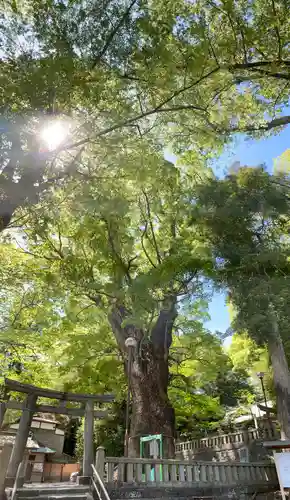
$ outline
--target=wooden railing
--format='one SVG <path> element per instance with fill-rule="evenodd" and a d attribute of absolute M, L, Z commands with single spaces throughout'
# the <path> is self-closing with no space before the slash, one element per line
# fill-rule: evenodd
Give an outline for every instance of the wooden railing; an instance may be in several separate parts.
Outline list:
<path fill-rule="evenodd" d="M 233 433 L 221 435 L 212 436 L 208 437 L 185 442 L 176 443 L 175 448 L 177 453 L 181 453 L 185 451 L 192 450 L 207 448 L 221 448 L 228 444 L 240 444 L 244 443 L 246 444 L 253 441 L 261 439 L 270 440 L 278 437 L 276 431 L 265 429 L 253 429 L 251 430 L 241 431 Z"/>
<path fill-rule="evenodd" d="M 96 468 L 99 472 L 101 478 L 105 484 L 111 484 L 115 483 L 126 484 L 158 483 L 160 485 L 188 485 L 206 484 L 210 485 L 214 484 L 227 485 L 260 483 L 277 485 L 277 479 L 275 466 L 270 463 L 238 463 L 216 462 L 203 462 L 162 459 L 119 458 L 111 457 L 105 457 L 104 449 L 102 448 L 97 450 L 97 457 Z"/>

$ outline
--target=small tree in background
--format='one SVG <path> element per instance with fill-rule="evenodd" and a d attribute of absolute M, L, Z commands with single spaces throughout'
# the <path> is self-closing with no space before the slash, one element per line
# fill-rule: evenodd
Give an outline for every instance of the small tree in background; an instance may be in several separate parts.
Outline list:
<path fill-rule="evenodd" d="M 214 279 L 217 284 L 227 288 L 230 300 L 236 309 L 237 313 L 234 323 L 236 331 L 245 331 L 260 344 L 267 344 L 273 370 L 274 385 L 277 399 L 277 410 L 283 438 L 290 438 L 290 379 L 288 365 L 283 344 L 288 335 L 289 315 L 289 264 L 290 250 L 288 234 L 290 206 L 288 179 L 270 175 L 262 168 L 243 168 L 228 175 L 224 180 L 213 179 L 207 186 L 201 186 L 197 199 L 198 207 L 196 211 L 195 222 L 202 221 L 201 232 L 210 244 L 215 262 L 215 272 Z"/>

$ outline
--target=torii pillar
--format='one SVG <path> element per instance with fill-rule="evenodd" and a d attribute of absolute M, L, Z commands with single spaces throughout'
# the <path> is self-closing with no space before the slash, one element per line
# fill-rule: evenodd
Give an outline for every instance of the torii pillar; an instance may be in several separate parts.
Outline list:
<path fill-rule="evenodd" d="M 86 402 L 85 412 L 84 433 L 84 443 L 83 466 L 83 475 L 78 478 L 78 484 L 89 484 L 92 476 L 92 465 L 94 462 L 94 401 L 90 400 Z"/>
<path fill-rule="evenodd" d="M 110 402 L 114 400 L 113 394 L 96 395 L 80 394 L 59 391 L 51 389 L 41 388 L 9 379 L 5 379 L 5 385 L 8 390 L 27 394 L 27 398 L 23 404 L 13 400 L 8 402 L 0 408 L 6 411 L 6 408 L 22 410 L 19 426 L 8 468 L 7 476 L 8 482 L 7 486 L 14 483 L 18 468 L 23 459 L 30 428 L 32 423 L 33 415 L 36 411 L 85 417 L 84 442 L 83 476 L 78 479 L 84 483 L 90 482 L 92 474 L 92 465 L 94 462 L 94 443 L 93 439 L 94 423 L 94 418 L 105 418 L 109 415 L 107 411 L 94 410 L 94 406 L 95 402 Z M 59 406 L 43 405 L 36 405 L 37 397 L 61 400 Z M 82 407 L 76 408 L 65 407 L 67 401 L 82 403 Z"/>
<path fill-rule="evenodd" d="M 15 441 L 11 455 L 7 471 L 7 486 L 13 485 L 15 480 L 18 468 L 23 459 L 25 452 L 27 440 L 28 438 L 34 412 L 36 408 L 37 395 L 32 393 L 28 394 L 23 408 Z"/>

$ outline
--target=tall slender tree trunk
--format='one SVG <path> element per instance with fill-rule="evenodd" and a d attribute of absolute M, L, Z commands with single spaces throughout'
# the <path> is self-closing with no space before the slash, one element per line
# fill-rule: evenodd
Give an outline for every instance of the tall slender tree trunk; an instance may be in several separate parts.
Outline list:
<path fill-rule="evenodd" d="M 277 409 L 277 415 L 281 430 L 281 439 L 290 439 L 290 378 L 289 369 L 285 353 L 276 318 L 273 317 L 271 322 L 272 324 L 272 332 L 268 339 L 268 345 L 271 362 L 273 370 L 273 378 L 276 395 Z"/>
<path fill-rule="evenodd" d="M 132 395 L 132 413 L 130 425 L 129 456 L 138 457 L 140 453 L 140 438 L 149 434 L 163 434 L 163 457 L 173 458 L 175 454 L 174 445 L 175 423 L 174 411 L 167 394 L 169 380 L 168 353 L 172 339 L 171 335 L 173 323 L 176 316 L 175 303 L 161 312 L 155 326 L 152 331 L 149 339 L 145 338 L 143 330 L 133 325 L 122 326 L 126 317 L 128 317 L 128 311 L 122 306 L 114 307 L 109 317 L 110 323 L 120 349 L 124 356 L 126 374 L 128 375 L 128 360 L 126 353 L 125 341 L 129 337 L 134 337 L 137 342 L 137 346 L 133 351 L 131 368 L 129 372 Z"/>

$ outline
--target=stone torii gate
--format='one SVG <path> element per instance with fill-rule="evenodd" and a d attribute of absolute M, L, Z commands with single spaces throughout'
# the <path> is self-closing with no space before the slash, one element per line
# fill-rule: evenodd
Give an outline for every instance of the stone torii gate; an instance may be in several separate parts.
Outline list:
<path fill-rule="evenodd" d="M 5 394 L 4 399 L 0 404 L 0 429 L 1 429 L 6 411 L 7 409 L 22 410 L 19 426 L 10 459 L 7 472 L 7 485 L 14 483 L 18 468 L 23 459 L 25 451 L 26 443 L 28 438 L 34 412 L 62 414 L 85 418 L 84 432 L 83 476 L 78 480 L 83 484 L 88 483 L 92 474 L 91 466 L 94 462 L 94 445 L 93 441 L 94 423 L 94 418 L 107 418 L 108 412 L 94 409 L 95 403 L 105 403 L 114 401 L 114 396 L 110 394 L 100 395 L 93 395 L 64 392 L 48 389 L 41 388 L 9 379 L 5 379 Z M 59 406 L 54 406 L 41 404 L 37 404 L 37 397 L 53 399 L 59 400 Z M 11 400 L 9 393 L 12 391 L 26 394 L 26 399 L 22 402 Z M 67 402 L 78 403 L 82 403 L 77 407 L 68 407 Z"/>

